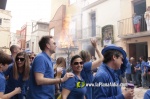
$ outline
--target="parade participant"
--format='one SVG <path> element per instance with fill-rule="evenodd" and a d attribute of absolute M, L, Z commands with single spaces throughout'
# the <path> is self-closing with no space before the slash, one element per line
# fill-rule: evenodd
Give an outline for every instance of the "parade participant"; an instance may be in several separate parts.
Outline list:
<path fill-rule="evenodd" d="M 30 66 L 32 66 L 33 61 L 36 55 L 37 54 L 33 54 L 35 53 L 33 52 L 29 54 L 29 61 L 30 59 L 29 63 L 30 61 Z"/>
<path fill-rule="evenodd" d="M 146 73 L 143 72 L 147 72 L 144 70 L 147 69 L 146 64 L 146 63 L 143 58 L 142 55 L 140 58 L 139 56 L 140 64 L 140 69 L 142 73 L 141 75 L 142 83 L 142 87 L 147 87 L 147 84 Z"/>
<path fill-rule="evenodd" d="M 93 79 L 93 72 L 92 71 L 96 69 L 97 69 L 98 65 L 99 67 L 100 65 L 101 64 L 103 60 L 103 56 L 102 55 L 98 49 L 97 41 L 95 39 L 91 39 L 91 43 L 95 49 L 97 53 L 99 58 L 96 60 L 92 62 L 90 61 L 91 57 L 90 53 L 87 51 L 82 50 L 79 54 L 83 60 L 84 66 L 83 64 L 83 69 L 81 73 L 82 78 L 84 79 L 86 83 L 92 83 Z M 87 87 L 86 99 L 92 99 L 92 87 Z"/>
<path fill-rule="evenodd" d="M 141 87 L 141 62 L 138 60 L 135 67 L 136 75 L 137 88 L 140 87 Z"/>
<path fill-rule="evenodd" d="M 65 58 L 61 57 L 58 57 L 56 61 L 56 63 L 54 67 L 55 76 L 59 77 L 60 78 L 64 77 L 64 76 L 66 72 L 66 62 Z M 55 87 L 56 92 L 55 90 L 55 96 L 58 97 L 58 94 L 59 96 L 62 90 L 62 88 L 61 84 L 56 84 L 56 89 Z M 58 74 L 59 71 L 63 71 L 59 73 Z"/>
<path fill-rule="evenodd" d="M 5 99 L 9 99 L 15 95 L 21 92 L 21 91 L 20 87 L 16 88 L 9 93 L 5 94 L 4 95 L 5 89 L 5 82 L 6 82 L 3 72 L 7 70 L 8 66 L 8 64 L 9 64 L 13 61 L 10 56 L 6 54 L 2 51 L 0 51 L 0 98 Z"/>
<path fill-rule="evenodd" d="M 132 82 L 133 84 L 137 84 L 136 79 L 136 73 L 135 69 L 136 63 L 134 57 L 132 57 L 130 58 L 131 70 L 131 74 Z"/>
<path fill-rule="evenodd" d="M 131 79 L 131 65 L 129 61 L 128 61 L 126 71 L 125 69 L 125 74 L 127 82 L 130 83 Z M 126 59 L 128 60 L 128 58 Z"/>
<path fill-rule="evenodd" d="M 71 64 L 72 70 L 75 76 L 74 77 L 69 79 L 62 84 L 63 89 L 62 90 L 62 99 L 85 99 L 86 88 L 85 84 L 86 86 L 85 82 L 81 76 L 81 72 L 83 68 L 83 62 L 82 58 L 78 55 L 74 55 L 76 56 L 73 56 L 71 60 Z"/>
<path fill-rule="evenodd" d="M 147 90 L 144 95 L 144 98 L 142 99 L 150 99 L 150 90 Z"/>
<path fill-rule="evenodd" d="M 73 74 L 71 73 L 66 73 L 64 77 L 62 78 L 57 78 L 57 75 L 55 79 L 54 76 L 54 74 L 53 63 L 51 59 L 51 55 L 54 53 L 55 53 L 56 48 L 56 44 L 52 36 L 44 36 L 40 39 L 39 44 L 39 46 L 42 51 L 41 53 L 36 56 L 33 62 L 30 74 L 29 86 L 29 90 L 28 94 L 27 99 L 54 99 L 55 95 L 55 84 L 61 83 L 65 81 L 70 77 L 73 77 Z"/>
<path fill-rule="evenodd" d="M 15 45 L 12 45 L 10 48 L 11 56 L 14 61 L 16 60 L 14 60 L 17 54 L 17 53 L 21 51 L 19 46 Z"/>
<path fill-rule="evenodd" d="M 126 62 L 126 52 L 121 48 L 114 45 L 112 45 L 105 47 L 102 51 L 104 58 L 103 65 L 102 63 L 98 70 L 95 76 L 93 83 L 98 83 L 102 84 L 93 88 L 94 96 L 94 98 L 93 99 L 124 99 L 131 99 L 133 98 L 134 90 L 132 89 L 127 89 L 126 91 L 122 92 L 121 91 L 121 86 L 119 86 L 121 82 L 118 74 L 118 70 L 122 69 L 121 68 L 121 66 L 126 66 L 126 63 L 123 62 Z M 109 86 L 104 86 L 103 84 L 107 84 Z M 114 84 L 116 85 L 113 85 Z"/>
<path fill-rule="evenodd" d="M 5 76 L 9 76 L 7 80 L 7 84 L 6 86 L 5 93 L 8 93 L 12 91 L 17 87 L 20 87 L 22 91 L 21 92 L 21 93 L 16 95 L 11 98 L 12 99 L 25 99 L 23 98 L 27 96 L 26 95 L 28 84 L 30 69 L 29 59 L 28 55 L 24 52 L 19 52 L 16 56 L 14 64 L 10 65 L 6 72 L 5 73 L 4 72 Z"/>

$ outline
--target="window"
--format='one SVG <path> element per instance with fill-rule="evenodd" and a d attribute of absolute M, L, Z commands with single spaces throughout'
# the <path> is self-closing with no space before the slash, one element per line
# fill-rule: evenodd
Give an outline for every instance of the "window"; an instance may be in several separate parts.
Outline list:
<path fill-rule="evenodd" d="M 69 0 L 69 3 L 70 5 L 75 3 L 77 1 L 75 0 Z"/>
<path fill-rule="evenodd" d="M 54 36 L 54 29 L 53 27 L 50 31 L 50 35 L 53 36 Z"/>
<path fill-rule="evenodd" d="M 0 25 L 2 25 L 2 19 L 0 17 Z"/>
<path fill-rule="evenodd" d="M 77 22 L 73 21 L 69 24 L 69 35 L 70 33 L 73 37 L 74 38 L 75 38 L 76 28 L 76 23 Z"/>

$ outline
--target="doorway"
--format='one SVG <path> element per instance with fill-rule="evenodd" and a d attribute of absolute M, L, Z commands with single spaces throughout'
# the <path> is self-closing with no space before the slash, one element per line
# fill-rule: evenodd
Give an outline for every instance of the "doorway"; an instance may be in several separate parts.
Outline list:
<path fill-rule="evenodd" d="M 147 61 L 148 53 L 148 51 L 147 42 L 142 42 L 140 43 L 135 43 L 129 44 L 129 58 L 132 57 L 134 57 L 136 60 L 137 61 L 140 56 L 143 56 L 145 61 Z"/>
<path fill-rule="evenodd" d="M 144 14 L 146 11 L 146 0 L 140 0 L 136 1 L 136 0 L 133 2 L 134 9 L 134 13 L 136 13 L 136 14 L 141 16 L 141 22 L 140 20 L 141 23 L 140 28 L 141 32 L 144 31 L 148 30 L 146 29 L 147 27 L 146 26 L 145 17 L 144 19 Z"/>

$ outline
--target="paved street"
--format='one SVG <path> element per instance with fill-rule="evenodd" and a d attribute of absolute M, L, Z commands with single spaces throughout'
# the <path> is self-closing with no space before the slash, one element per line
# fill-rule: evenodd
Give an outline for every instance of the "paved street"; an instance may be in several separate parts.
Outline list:
<path fill-rule="evenodd" d="M 145 89 L 141 87 L 139 88 L 135 88 L 134 92 L 135 90 L 135 95 L 134 99 L 143 99 L 144 93 L 148 90 L 150 89 Z"/>
<path fill-rule="evenodd" d="M 137 88 L 134 88 L 134 95 L 135 95 L 133 99 L 143 99 L 144 93 L 148 90 L 150 89 L 145 89 L 141 87 Z"/>

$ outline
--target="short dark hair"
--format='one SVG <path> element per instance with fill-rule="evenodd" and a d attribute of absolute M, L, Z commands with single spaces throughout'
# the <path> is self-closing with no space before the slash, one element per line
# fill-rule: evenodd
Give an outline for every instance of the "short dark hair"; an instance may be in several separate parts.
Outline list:
<path fill-rule="evenodd" d="M 49 40 L 53 38 L 52 36 L 44 36 L 40 39 L 39 44 L 39 46 L 42 51 L 45 49 L 47 43 L 49 43 Z"/>
<path fill-rule="evenodd" d="M 111 61 L 113 56 L 113 55 L 117 57 L 117 58 L 121 55 L 122 55 L 120 51 L 112 49 L 113 50 L 109 50 L 105 52 L 103 56 L 104 56 L 104 58 L 103 63 L 107 63 Z"/>
<path fill-rule="evenodd" d="M 14 52 L 14 48 L 15 49 L 19 46 L 15 45 L 13 45 L 10 47 L 10 51 L 11 53 Z"/>
<path fill-rule="evenodd" d="M 78 58 L 81 58 L 83 60 L 81 56 L 77 55 L 74 55 L 71 59 L 70 65 L 71 64 L 73 64 L 73 61 Z"/>
<path fill-rule="evenodd" d="M 10 55 L 9 55 L 2 51 L 0 51 L 0 63 L 4 64 L 3 65 L 12 63 L 13 61 L 13 60 Z"/>

